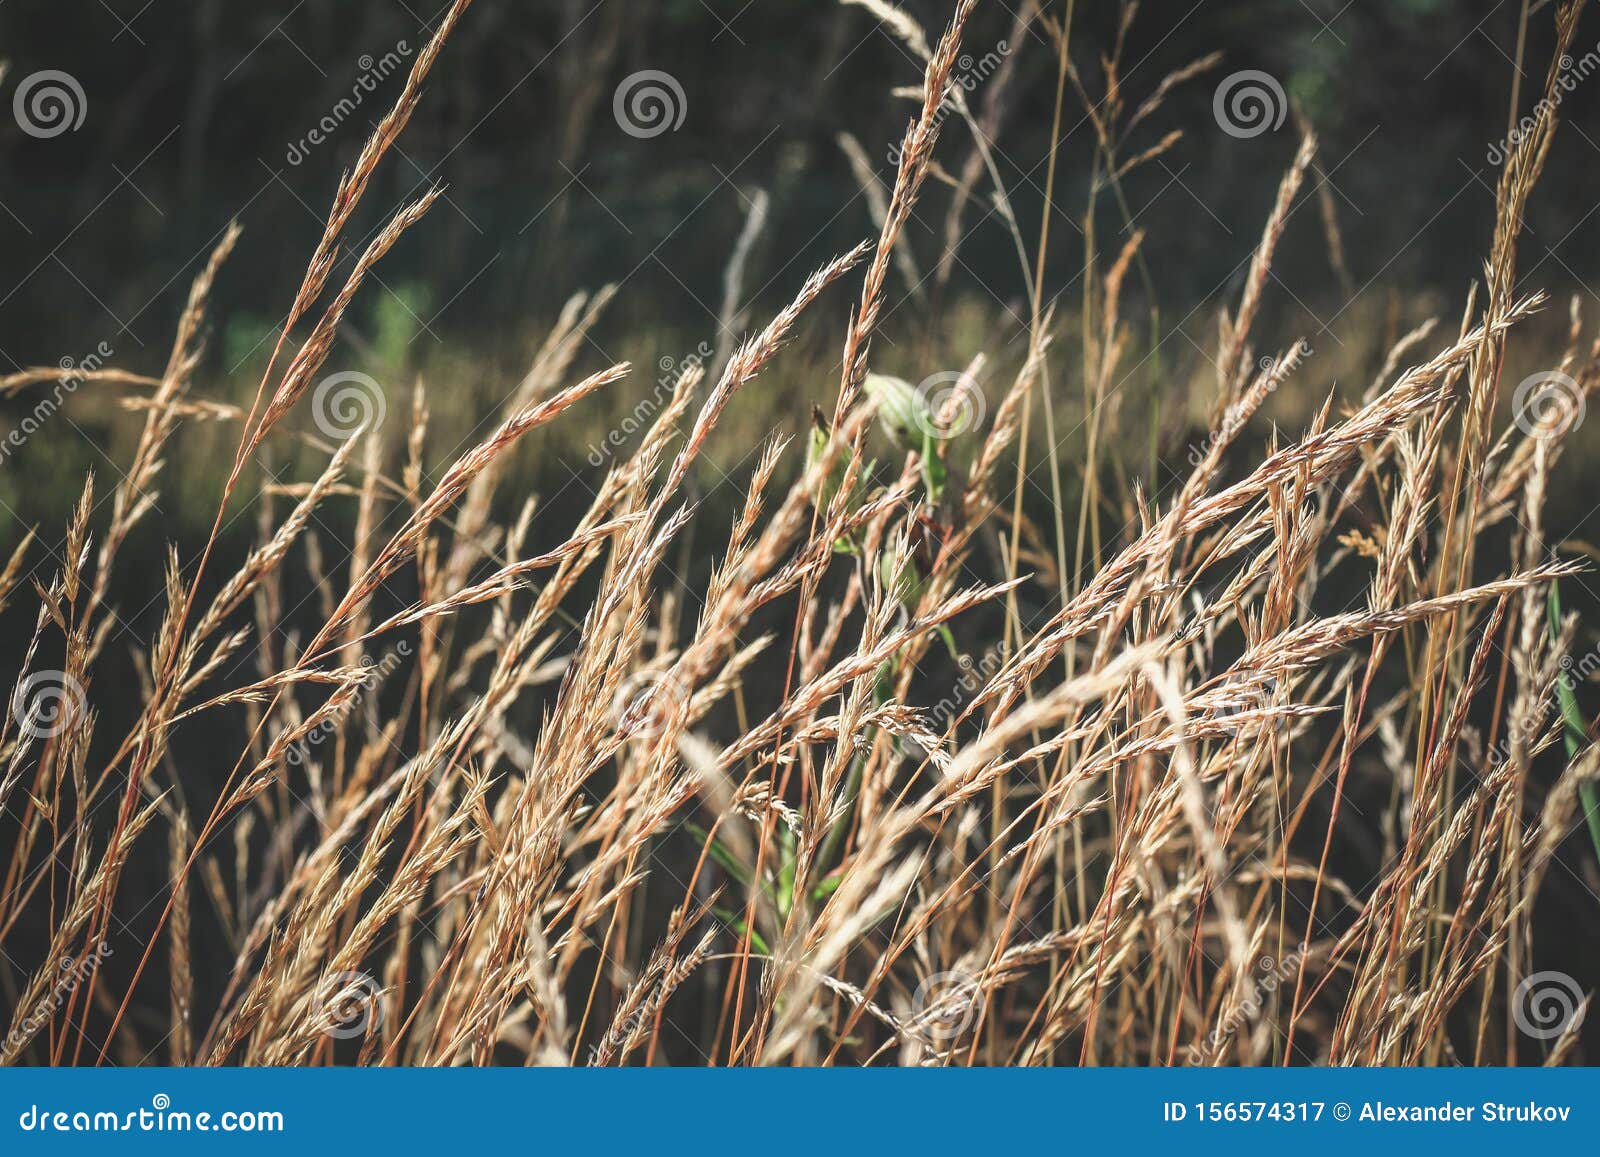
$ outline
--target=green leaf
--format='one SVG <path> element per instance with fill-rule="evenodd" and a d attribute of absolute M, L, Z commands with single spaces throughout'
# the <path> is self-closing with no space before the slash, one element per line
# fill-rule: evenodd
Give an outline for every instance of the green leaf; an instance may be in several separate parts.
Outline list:
<path fill-rule="evenodd" d="M 910 383 L 901 378 L 868 372 L 863 383 L 865 393 L 877 403 L 880 424 L 893 440 L 904 449 L 921 451 L 925 443 L 926 433 L 931 427 L 931 419 L 927 412 L 927 403 Z"/>
<path fill-rule="evenodd" d="M 835 892 L 843 882 L 843 874 L 836 872 L 815 885 L 811 891 L 811 899 L 816 903 L 824 900 Z"/>
<path fill-rule="evenodd" d="M 740 936 L 748 936 L 753 947 L 759 952 L 765 955 L 771 955 L 771 950 L 762 936 L 747 925 L 743 918 L 738 916 L 729 910 L 719 907 L 713 907 L 713 914 L 726 925 L 731 928 Z"/>
<path fill-rule="evenodd" d="M 793 906 L 796 865 L 796 850 L 794 837 L 787 827 L 780 828 L 779 840 L 780 848 L 780 863 L 775 900 L 780 922 L 786 920 Z"/>
<path fill-rule="evenodd" d="M 929 502 L 935 505 L 942 501 L 948 476 L 947 468 L 942 455 L 943 444 L 939 443 L 929 434 L 925 434 L 923 441 L 922 458 L 922 472 Z"/>
<path fill-rule="evenodd" d="M 747 886 L 751 883 L 751 873 L 741 865 L 727 848 L 712 838 L 706 830 L 693 823 L 686 823 L 685 828 L 699 841 L 703 844 L 709 843 L 708 851 L 713 860 L 738 881 Z"/>
<path fill-rule="evenodd" d="M 1582 713 L 1571 685 L 1563 677 L 1556 680 L 1557 700 L 1564 724 L 1563 731 L 1564 744 L 1569 762 L 1575 758 L 1587 743 L 1588 734 Z M 1600 794 L 1593 783 L 1587 782 L 1579 784 L 1580 799 L 1596 856 L 1600 860 Z M 1561 613 L 1558 583 L 1552 580 L 1547 605 L 1550 636 L 1554 644 L 1559 640 Z"/>

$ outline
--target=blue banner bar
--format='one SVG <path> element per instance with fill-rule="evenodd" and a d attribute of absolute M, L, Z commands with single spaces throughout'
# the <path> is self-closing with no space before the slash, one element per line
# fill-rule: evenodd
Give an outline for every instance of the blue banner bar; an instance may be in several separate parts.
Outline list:
<path fill-rule="evenodd" d="M 1292 1146 L 1291 1154 L 1397 1152 L 1431 1142 L 1449 1145 L 1452 1152 L 1505 1152 L 1507 1144 L 1591 1142 L 1600 1136 L 1600 1070 L 1473 1069 L 1391 1070 L 1315 1069 L 1193 1070 L 778 1070 L 14 1069 L 0 1072 L 0 1153 L 242 1151 L 298 1153 L 344 1152 L 451 1153 L 480 1142 L 511 1146 L 507 1153 L 624 1153 L 817 1157 L 837 1153 L 1064 1154 L 1090 1152 L 1243 1154 L 1253 1146 Z"/>

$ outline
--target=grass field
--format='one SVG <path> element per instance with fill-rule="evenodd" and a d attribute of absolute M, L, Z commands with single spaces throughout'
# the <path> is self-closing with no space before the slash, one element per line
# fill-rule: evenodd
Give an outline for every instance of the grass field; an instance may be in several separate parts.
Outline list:
<path fill-rule="evenodd" d="M 339 189 L 284 324 L 208 380 L 214 297 L 241 233 L 225 233 L 195 280 L 160 374 L 128 372 L 111 349 L 4 377 L 8 503 L 64 492 L 62 525 L 20 533 L 0 557 L 9 708 L 0 724 L 0 973 L 7 1063 L 901 1065 L 1564 1064 L 1594 1059 L 1584 1016 L 1600 944 L 1594 631 L 1583 624 L 1593 549 L 1561 528 L 1582 524 L 1585 399 L 1600 381 L 1593 312 L 1524 281 L 1525 214 L 1541 183 L 1581 179 L 1548 166 L 1586 0 L 1544 7 L 1557 51 L 1527 65 L 1501 161 L 1480 279 L 1451 300 L 1353 300 L 1327 325 L 1282 296 L 1273 263 L 1289 230 L 1306 231 L 1343 268 L 1316 138 L 1271 86 L 1199 49 L 1192 65 L 1123 93 L 1119 58 L 1074 55 L 1070 5 L 1021 6 L 1054 46 L 1055 120 L 1085 118 L 1099 143 L 1077 268 L 1049 264 L 1057 158 L 1021 191 L 1004 187 L 983 126 L 1005 96 L 1007 55 L 962 43 L 977 0 L 930 28 L 883 0 L 855 0 L 924 66 L 890 181 L 870 189 L 878 234 L 800 278 L 786 307 L 740 315 L 747 245 L 728 253 L 728 350 L 672 330 L 608 334 L 627 284 L 579 293 L 510 376 L 457 350 L 404 369 L 383 336 L 353 364 L 340 336 L 403 235 L 428 229 L 441 189 L 428 189 L 363 238 L 351 227 L 472 3 L 454 0 Z M 1215 91 L 1219 139 L 1300 135 L 1224 309 L 1164 310 L 1122 182 L 1178 145 L 1163 102 L 1188 87 Z M 906 236 L 931 195 L 999 208 L 1027 295 L 927 311 L 918 289 L 957 249 L 913 265 Z M 108 433 L 92 454 L 70 448 L 73 417 Z M 1043 187 L 1037 234 L 1006 206 Z M 636 361 L 596 364 L 597 333 Z"/>

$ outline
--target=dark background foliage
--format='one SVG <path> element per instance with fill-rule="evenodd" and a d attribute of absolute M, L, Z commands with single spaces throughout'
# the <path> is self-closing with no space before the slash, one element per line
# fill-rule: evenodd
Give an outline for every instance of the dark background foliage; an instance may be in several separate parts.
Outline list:
<path fill-rule="evenodd" d="M 871 232 L 871 222 L 834 137 L 852 131 L 888 176 L 887 151 L 911 110 L 887 90 L 916 81 L 918 63 L 862 9 L 806 0 L 480 0 L 460 29 L 371 204 L 390 204 L 435 182 L 448 184 L 448 200 L 385 265 L 382 281 L 430 339 L 498 342 L 522 332 L 577 287 L 623 281 L 618 317 L 704 330 L 719 301 L 721 271 L 754 188 L 772 194 L 771 222 L 752 265 L 752 287 L 779 298 L 820 258 Z M 363 57 L 423 43 L 437 0 L 334 3 L 329 0 L 14 0 L 0 8 L 0 51 L 11 61 L 4 96 L 36 69 L 67 70 L 84 85 L 88 113 L 81 131 L 42 142 L 0 122 L 0 155 L 7 170 L 0 223 L 10 271 L 0 311 L 0 370 L 80 355 L 100 338 L 156 366 L 191 275 L 223 225 L 236 216 L 248 231 L 219 301 L 235 361 L 257 343 L 296 284 L 339 175 L 402 83 L 397 71 L 298 166 L 286 155 L 357 82 Z M 1520 3 L 1447 0 L 1176 0 L 1148 5 L 1130 31 L 1122 84 L 1133 107 L 1171 70 L 1214 49 L 1225 53 L 1218 68 L 1172 95 L 1145 145 L 1175 126 L 1185 141 L 1130 181 L 1127 195 L 1163 296 L 1187 310 L 1232 288 L 1295 141 L 1292 130 L 1244 143 L 1218 134 L 1210 108 L 1217 80 L 1242 67 L 1271 72 L 1323 137 L 1323 159 L 1356 290 L 1433 286 L 1455 293 L 1479 271 L 1496 175 L 1484 153 L 1506 131 Z M 1025 36 L 997 148 L 1026 236 L 1036 233 L 1055 79 L 1051 46 L 1037 26 Z M 1574 263 L 1600 236 L 1589 186 L 1570 180 L 1540 190 L 1523 274 L 1543 285 L 1587 282 L 1595 270 Z M 662 69 L 682 82 L 688 107 L 680 130 L 641 142 L 619 131 L 610 106 L 618 82 L 638 69 Z M 1012 305 L 1024 288 L 1008 238 L 980 201 L 966 215 L 970 233 L 953 286 Z M 1085 201 L 1092 132 L 1069 92 L 1054 268 L 1082 262 L 1076 219 Z M 1322 317 L 1338 312 L 1342 298 L 1317 229 L 1295 231 L 1279 268 L 1287 290 Z M 1581 173 L 1600 157 L 1599 95 L 1581 86 L 1569 100 L 1553 165 Z M 1079 2 L 1072 52 L 1092 99 L 1105 97 L 1098 61 L 1115 36 L 1115 5 Z M 967 45 L 979 57 L 1007 36 L 1016 0 L 998 0 L 982 9 Z M 1532 19 L 1523 93 L 1542 80 L 1549 20 Z M 921 216 L 910 243 L 932 253 L 943 206 Z M 905 6 L 932 29 L 948 16 L 945 0 L 914 0 Z M 944 156 L 953 171 L 970 146 L 956 124 Z"/>

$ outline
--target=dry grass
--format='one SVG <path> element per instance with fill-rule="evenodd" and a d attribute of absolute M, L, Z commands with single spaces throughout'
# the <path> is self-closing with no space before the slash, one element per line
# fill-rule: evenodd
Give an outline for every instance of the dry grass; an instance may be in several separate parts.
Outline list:
<path fill-rule="evenodd" d="M 426 389 L 390 406 L 410 419 L 404 462 L 390 463 L 367 432 L 325 449 L 326 467 L 300 487 L 257 486 L 262 448 L 288 438 L 369 270 L 434 201 L 431 192 L 378 231 L 339 290 L 326 294 L 342 234 L 468 0 L 457 0 L 339 192 L 278 348 L 248 411 L 193 397 L 207 297 L 238 235 L 230 230 L 196 283 L 160 379 L 106 369 L 96 379 L 128 392 L 144 427 L 105 526 L 90 526 L 96 480 L 87 479 L 58 573 L 30 585 L 31 537 L 0 574 L 0 608 L 36 598 L 36 624 L 0 738 L 0 803 L 12 818 L 0 915 L 13 1011 L 4 1058 L 39 1062 L 939 1064 L 1430 1063 L 1562 1060 L 1579 1046 L 1577 1022 L 1533 1052 L 1514 1030 L 1511 994 L 1530 963 L 1535 902 L 1600 764 L 1589 747 L 1542 787 L 1532 761 L 1563 737 L 1555 689 L 1572 623 L 1546 629 L 1547 588 L 1574 568 L 1554 560 L 1541 515 L 1563 430 L 1498 423 L 1507 340 L 1544 300 L 1515 293 L 1518 231 L 1556 124 L 1548 118 L 1507 159 L 1486 275 L 1446 340 L 1426 327 L 1400 341 L 1363 397 L 1326 403 L 1298 439 L 1256 447 L 1244 436 L 1251 416 L 1285 379 L 1316 372 L 1302 348 L 1259 362 L 1251 335 L 1279 242 L 1317 161 L 1310 134 L 1284 177 L 1238 302 L 1217 324 L 1214 424 L 1185 480 L 1159 501 L 1107 461 L 1132 334 L 1121 314 L 1126 283 L 1146 276 L 1137 232 L 1115 254 L 1098 253 L 1089 213 L 1081 381 L 1092 424 L 1079 510 L 1069 510 L 1053 450 L 1054 524 L 1029 521 L 1019 495 L 1038 400 L 1080 370 L 1054 363 L 1045 237 L 1027 240 L 998 196 L 1031 288 L 1030 346 L 1011 381 L 994 383 L 987 428 L 951 434 L 952 414 L 869 372 L 891 275 L 919 276 L 898 241 L 932 173 L 957 192 L 936 276 L 947 276 L 963 206 L 996 170 L 981 143 L 955 178 L 932 163 L 942 128 L 998 124 L 1004 80 L 974 109 L 950 79 L 973 0 L 933 37 L 890 4 L 856 0 L 927 62 L 892 189 L 872 189 L 879 239 L 814 273 L 788 306 L 706 377 L 693 366 L 579 514 L 497 493 L 520 439 L 595 391 L 628 389 L 626 364 L 573 381 L 573 360 L 612 295 L 574 299 L 486 436 L 430 478 Z M 121 546 L 152 509 L 175 431 L 193 419 L 231 423 L 240 434 L 211 541 L 168 574 L 165 618 L 133 688 L 105 684 Z M 730 401 L 774 360 L 813 300 L 861 276 L 832 409 L 762 450 L 731 529 L 698 515 L 686 484 Z M 1208 56 L 1166 80 L 1129 112 L 1108 59 L 1105 100 L 1090 101 L 1104 191 L 1174 144 L 1173 134 L 1142 143 L 1165 93 L 1216 63 Z M 260 543 L 236 574 L 213 573 L 223 510 L 256 509 Z M 1589 392 L 1600 369 L 1574 305 L 1569 348 L 1543 359 Z M 1335 844 L 1352 823 L 1383 843 L 1376 878 L 1345 878 Z M 160 903 L 130 918 L 118 902 L 133 861 L 165 865 Z M 1375 764 L 1389 777 L 1383 816 L 1353 817 L 1347 794 L 1354 766 Z M 315 630 L 283 630 L 292 567 L 320 580 Z M 327 566 L 316 513 L 349 505 L 348 565 Z M 704 589 L 685 590 L 666 565 L 687 543 L 716 562 Z M 204 765 L 174 752 L 174 740 L 197 726 L 235 741 Z M 1062 97 L 1089 84 L 1071 63 L 1068 29 L 1054 26 Z M 67 691 L 55 716 L 30 712 L 42 670 Z M 1366 597 L 1335 613 L 1318 594 L 1329 573 Z M 557 548 L 528 552 L 539 521 L 571 526 Z M 1557 13 L 1559 54 L 1571 43 L 1581 0 Z M 4 393 L 58 380 L 41 370 L 0 381 Z"/>

